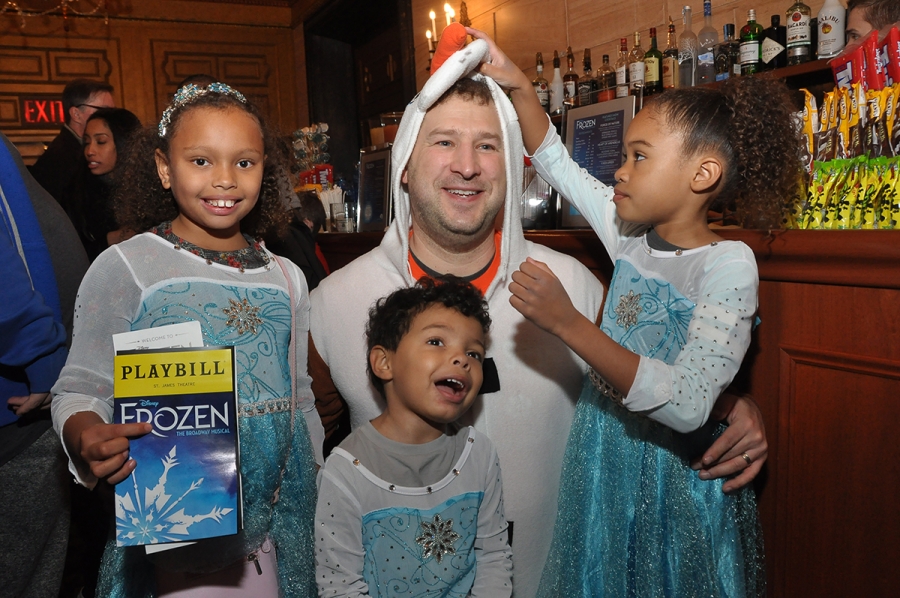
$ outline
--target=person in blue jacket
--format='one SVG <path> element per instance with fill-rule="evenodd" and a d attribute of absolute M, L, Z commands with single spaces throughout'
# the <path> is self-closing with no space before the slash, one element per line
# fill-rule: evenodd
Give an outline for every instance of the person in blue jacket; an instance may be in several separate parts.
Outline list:
<path fill-rule="evenodd" d="M 69 526 L 69 506 L 64 453 L 51 427 L 49 392 L 65 362 L 77 286 L 87 267 L 87 258 L 62 208 L 30 176 L 12 144 L 0 133 L 0 256 L 3 269 L 0 300 L 0 396 L 5 408 L 0 409 L 0 517 L 0 554 L 4 554 L 4 565 L 0 570 L 0 585 L 5 596 L 55 596 L 59 590 L 65 560 Z"/>

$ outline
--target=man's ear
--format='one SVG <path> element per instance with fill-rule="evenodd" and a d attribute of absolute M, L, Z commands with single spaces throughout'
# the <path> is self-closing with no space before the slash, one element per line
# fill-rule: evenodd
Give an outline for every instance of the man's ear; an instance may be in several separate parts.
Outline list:
<path fill-rule="evenodd" d="M 385 383 L 391 381 L 393 377 L 391 366 L 391 358 L 393 353 L 380 345 L 376 345 L 371 350 L 369 356 L 370 367 L 374 375 Z"/>
<path fill-rule="evenodd" d="M 704 193 L 713 191 L 720 184 L 723 172 L 723 166 L 721 160 L 713 155 L 700 157 L 695 163 L 695 168 L 694 175 L 691 181 L 691 189 L 696 193 Z"/>
<path fill-rule="evenodd" d="M 168 161 L 164 154 L 160 149 L 156 149 L 154 155 L 157 167 L 157 171 L 163 188 L 170 190 L 171 186 Z"/>
<path fill-rule="evenodd" d="M 68 123 L 76 122 L 80 122 L 80 108 L 76 106 L 70 106 L 68 113 L 69 118 Z"/>
<path fill-rule="evenodd" d="M 407 185 L 408 185 L 408 170 L 409 169 L 405 168 L 404 169 L 401 176 L 401 180 L 402 184 Z"/>

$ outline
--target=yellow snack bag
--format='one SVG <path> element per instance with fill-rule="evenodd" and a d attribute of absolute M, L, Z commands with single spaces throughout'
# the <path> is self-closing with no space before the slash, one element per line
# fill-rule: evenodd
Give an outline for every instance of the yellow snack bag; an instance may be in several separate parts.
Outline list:
<path fill-rule="evenodd" d="M 804 106 L 801 116 L 801 131 L 803 138 L 803 146 L 801 152 L 804 165 L 809 173 L 812 171 L 812 163 L 815 152 L 815 134 L 819 127 L 819 120 L 815 96 L 806 89 L 802 89 L 804 96 Z"/>
<path fill-rule="evenodd" d="M 840 194 L 833 195 L 823 220 L 823 228 L 840 229 L 846 229 L 851 228 L 851 215 L 856 205 L 861 185 L 860 175 L 861 171 L 859 159 L 853 159 L 848 166 L 848 174 Z"/>
<path fill-rule="evenodd" d="M 850 90 L 846 88 L 839 88 L 834 91 L 837 104 L 837 112 L 838 118 L 837 125 L 838 145 L 837 156 L 840 158 L 851 158 L 850 115 Z"/>
<path fill-rule="evenodd" d="M 825 228 L 825 217 L 830 204 L 834 188 L 839 185 L 844 177 L 844 173 L 842 169 L 844 161 L 832 161 L 814 164 L 814 192 L 811 197 L 806 211 L 803 216 L 802 229 L 820 229 Z"/>
<path fill-rule="evenodd" d="M 849 124 L 850 132 L 850 144 L 851 148 L 849 157 L 856 157 L 864 154 L 865 147 L 864 143 L 865 137 L 865 92 L 862 86 L 858 83 L 851 85 L 850 92 L 850 120 Z"/>
<path fill-rule="evenodd" d="M 897 200 L 898 158 L 890 159 L 881 175 L 881 189 L 878 195 L 877 217 L 877 229 L 889 229 L 893 228 L 892 224 L 893 210 L 893 205 Z"/>
<path fill-rule="evenodd" d="M 886 158 L 876 158 L 867 161 L 861 165 L 864 170 L 863 177 L 863 184 L 857 199 L 857 207 L 851 215 L 851 228 L 858 229 L 875 229 L 877 196 L 881 188 L 881 173 L 886 163 Z"/>
<path fill-rule="evenodd" d="M 832 133 L 829 129 L 830 116 L 835 100 L 835 92 L 828 92 L 824 97 L 819 113 L 819 129 L 815 135 L 816 148 L 814 157 L 817 162 L 824 163 L 834 158 L 835 153 L 834 142 Z"/>

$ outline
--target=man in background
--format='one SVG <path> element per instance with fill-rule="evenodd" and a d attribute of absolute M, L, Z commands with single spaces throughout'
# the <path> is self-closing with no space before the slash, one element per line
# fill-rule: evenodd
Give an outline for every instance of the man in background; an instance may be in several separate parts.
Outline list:
<path fill-rule="evenodd" d="M 63 206 L 63 192 L 76 174 L 82 154 L 82 139 L 87 120 L 93 113 L 102 108 L 115 108 L 115 102 L 112 95 L 113 87 L 106 83 L 84 79 L 76 79 L 65 86 L 62 99 L 65 118 L 65 123 L 60 132 L 30 169 L 35 180 Z"/>
<path fill-rule="evenodd" d="M 866 36 L 873 30 L 879 30 L 900 21 L 900 2 L 896 0 L 849 0 L 847 6 L 847 14 L 846 31 L 848 45 Z"/>

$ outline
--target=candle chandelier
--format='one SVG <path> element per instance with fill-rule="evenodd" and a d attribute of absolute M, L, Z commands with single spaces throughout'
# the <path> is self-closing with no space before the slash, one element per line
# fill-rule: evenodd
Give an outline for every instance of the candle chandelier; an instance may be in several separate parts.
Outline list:
<path fill-rule="evenodd" d="M 26 27 L 26 17 L 41 17 L 51 15 L 58 15 L 63 17 L 65 31 L 69 31 L 69 17 L 85 17 L 100 14 L 104 15 L 104 23 L 108 25 L 109 17 L 108 0 L 53 0 L 49 2 L 35 2 L 35 0 L 9 0 L 4 3 L 0 13 L 14 13 L 18 15 L 21 29 Z M 36 7 L 35 4 L 44 4 L 44 7 Z M 52 4 L 56 2 L 52 7 L 45 4 Z"/>

